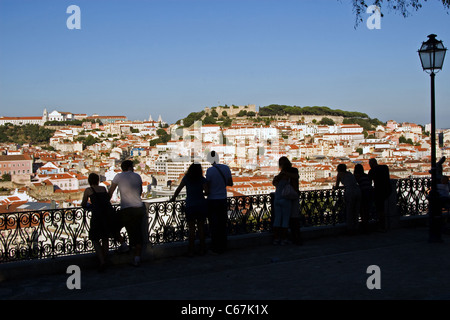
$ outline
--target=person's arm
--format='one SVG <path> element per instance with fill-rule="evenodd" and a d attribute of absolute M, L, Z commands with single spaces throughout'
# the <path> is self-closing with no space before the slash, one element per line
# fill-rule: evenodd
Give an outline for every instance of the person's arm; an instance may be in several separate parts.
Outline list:
<path fill-rule="evenodd" d="M 231 175 L 230 175 L 227 180 L 227 186 L 233 186 L 233 180 Z"/>
<path fill-rule="evenodd" d="M 208 181 L 205 179 L 203 186 L 204 193 L 207 197 L 209 195 L 210 187 Z"/>
<path fill-rule="evenodd" d="M 90 193 L 90 189 L 88 188 L 86 189 L 85 189 L 82 200 L 81 205 L 81 207 L 85 208 L 87 205 L 88 200 Z"/>
<path fill-rule="evenodd" d="M 180 184 L 175 191 L 173 195 L 169 200 L 171 202 L 175 201 L 177 196 L 178 196 L 181 191 L 185 185 L 184 179 L 183 179 Z"/>
<path fill-rule="evenodd" d="M 226 171 L 228 176 L 226 180 L 226 186 L 233 186 L 233 181 L 231 171 L 229 167 L 227 165 L 226 167 Z"/>
<path fill-rule="evenodd" d="M 116 190 L 117 186 L 117 184 L 113 182 L 112 182 L 110 187 L 108 191 L 109 196 L 111 199 L 113 195 L 115 190 Z"/>
<path fill-rule="evenodd" d="M 274 177 L 272 183 L 276 188 L 278 184 L 281 179 L 281 173 L 280 173 Z"/>
<path fill-rule="evenodd" d="M 336 182 L 334 188 L 335 189 L 339 189 L 339 187 L 341 180 L 341 173 L 338 173 L 336 177 Z"/>

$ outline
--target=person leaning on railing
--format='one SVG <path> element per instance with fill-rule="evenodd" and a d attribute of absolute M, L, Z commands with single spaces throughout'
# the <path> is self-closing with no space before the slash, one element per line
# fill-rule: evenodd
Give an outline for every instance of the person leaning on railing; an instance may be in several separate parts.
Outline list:
<path fill-rule="evenodd" d="M 90 209 L 92 213 L 89 232 L 89 239 L 93 242 L 94 248 L 100 260 L 99 271 L 101 272 L 105 270 L 106 266 L 106 260 L 109 248 L 109 238 L 113 236 L 111 225 L 111 221 L 114 213 L 114 210 L 110 202 L 110 197 L 105 187 L 99 185 L 99 176 L 92 172 L 88 177 L 88 181 L 91 187 L 85 189 L 81 205 L 84 208 Z"/>
<path fill-rule="evenodd" d="M 283 156 L 279 158 L 279 168 L 280 170 L 279 174 L 275 176 L 272 183 L 276 187 L 274 203 L 274 220 L 273 224 L 274 240 L 274 246 L 279 244 L 284 245 L 288 243 L 288 233 L 290 222 L 291 222 L 292 212 L 298 213 L 299 209 L 299 178 L 298 169 L 293 167 L 291 163 L 287 157 Z M 293 233 L 296 242 L 302 241 L 300 239 L 299 229 L 295 229 Z M 294 226 L 295 228 L 299 228 L 299 224 Z"/>
<path fill-rule="evenodd" d="M 133 167 L 133 162 L 130 160 L 124 160 L 121 165 L 122 172 L 116 175 L 113 179 L 109 192 L 111 198 L 117 187 L 120 193 L 120 213 L 122 221 L 128 233 L 130 246 L 134 246 L 135 250 L 134 259 L 132 263 L 133 266 L 139 266 L 140 264 L 144 239 L 142 230 L 143 230 L 143 220 L 146 212 L 145 207 L 141 199 L 142 191 L 142 180 L 139 174 L 135 173 Z"/>
<path fill-rule="evenodd" d="M 198 231 L 200 243 L 200 254 L 204 254 L 206 252 L 205 241 L 205 233 L 204 226 L 207 214 L 207 203 L 205 198 L 205 194 L 208 194 L 208 184 L 205 177 L 204 178 L 201 164 L 197 163 L 192 163 L 184 177 L 182 179 L 173 196 L 168 200 L 171 202 L 175 201 L 177 197 L 183 188 L 186 187 L 185 214 L 189 229 L 188 245 L 188 255 L 193 257 L 195 250 L 196 225 Z"/>
<path fill-rule="evenodd" d="M 230 169 L 226 164 L 219 164 L 219 156 L 215 151 L 211 151 L 207 157 L 212 166 L 206 170 L 206 178 L 209 188 L 209 192 L 207 198 L 208 214 L 211 230 L 211 251 L 217 254 L 224 253 L 227 248 L 227 186 L 233 186 L 233 181 Z"/>

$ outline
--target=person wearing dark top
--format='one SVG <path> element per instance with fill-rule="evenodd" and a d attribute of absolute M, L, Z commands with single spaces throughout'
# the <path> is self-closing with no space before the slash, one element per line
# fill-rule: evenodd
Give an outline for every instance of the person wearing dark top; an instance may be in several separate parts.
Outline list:
<path fill-rule="evenodd" d="M 386 227 L 385 208 L 385 203 L 387 199 L 391 193 L 391 189 L 390 176 L 389 169 L 387 165 L 379 165 L 375 158 L 371 158 L 369 161 L 370 169 L 368 174 L 370 178 L 373 182 L 374 190 L 374 200 L 377 213 L 379 221 L 379 228 L 385 231 Z"/>
<path fill-rule="evenodd" d="M 109 248 L 109 238 L 112 237 L 113 230 L 111 224 L 114 210 L 110 202 L 110 198 L 108 192 L 105 187 L 99 185 L 99 176 L 92 172 L 88 177 L 88 181 L 91 187 L 85 189 L 81 205 L 83 208 L 90 209 L 92 214 L 91 216 L 89 234 L 89 239 L 93 242 L 94 248 L 100 261 L 99 271 L 104 271 L 106 267 L 106 260 Z"/>
<path fill-rule="evenodd" d="M 208 185 L 205 177 L 204 177 L 201 165 L 197 163 L 190 164 L 190 166 L 186 174 L 182 179 L 180 184 L 175 191 L 174 195 L 171 197 L 170 201 L 173 202 L 185 186 L 186 188 L 185 214 L 189 229 L 189 246 L 188 253 L 191 257 L 194 253 L 196 226 L 198 231 L 200 243 L 200 253 L 205 254 L 205 237 L 204 226 L 207 214 L 207 203 L 204 195 L 208 193 Z"/>
<path fill-rule="evenodd" d="M 372 207 L 373 201 L 374 192 L 371 179 L 364 171 L 364 167 L 360 164 L 356 164 L 354 168 L 354 176 L 360 188 L 362 196 L 361 207 L 360 211 L 361 219 L 361 229 L 364 233 L 368 231 L 368 227 L 370 216 L 370 211 Z"/>

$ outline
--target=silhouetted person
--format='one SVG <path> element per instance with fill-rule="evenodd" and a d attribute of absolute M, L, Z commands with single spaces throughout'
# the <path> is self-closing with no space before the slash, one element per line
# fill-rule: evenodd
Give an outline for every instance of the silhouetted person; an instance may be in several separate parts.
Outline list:
<path fill-rule="evenodd" d="M 211 235 L 211 248 L 213 253 L 222 253 L 226 251 L 227 245 L 227 192 L 226 187 L 233 185 L 232 175 L 228 166 L 224 164 L 219 164 L 219 155 L 214 151 L 212 151 L 208 154 L 207 159 L 212 165 L 206 172 L 206 179 L 208 183 L 209 191 L 207 198 L 208 214 L 208 218 L 210 223 Z"/>
<path fill-rule="evenodd" d="M 132 264 L 139 267 L 141 259 L 143 245 L 144 241 L 143 236 L 143 220 L 146 213 L 144 204 L 141 199 L 142 191 L 142 180 L 139 174 L 135 173 L 133 167 L 133 162 L 130 160 L 124 160 L 121 165 L 122 172 L 116 175 L 113 179 L 109 192 L 111 197 L 117 187 L 120 194 L 120 214 L 122 222 L 127 231 L 130 245 L 135 247 L 135 253 Z"/>
<path fill-rule="evenodd" d="M 382 231 L 386 229 L 386 214 L 385 210 L 386 205 L 386 201 L 391 193 L 391 187 L 389 169 L 387 165 L 379 165 L 375 158 L 371 158 L 369 161 L 370 169 L 368 174 L 370 178 L 373 182 L 374 190 L 374 200 L 377 213 L 377 216 L 379 220 L 379 227 Z"/>
<path fill-rule="evenodd" d="M 205 193 L 208 194 L 208 185 L 206 179 L 203 175 L 201 164 L 193 163 L 190 166 L 186 174 L 181 181 L 170 201 L 174 201 L 184 187 L 186 187 L 185 214 L 189 229 L 189 248 L 188 253 L 191 257 L 194 253 L 196 226 L 198 231 L 200 243 L 200 250 L 201 254 L 205 253 L 205 235 L 204 226 L 207 214 L 207 203 L 205 197 Z"/>
<path fill-rule="evenodd" d="M 444 155 L 436 164 L 436 179 L 438 182 L 438 183 L 442 180 L 443 176 L 443 163 L 445 162 L 446 158 Z"/>
<path fill-rule="evenodd" d="M 290 226 L 291 228 L 293 242 L 297 244 L 301 244 L 300 224 L 299 205 L 299 178 L 298 169 L 293 167 L 291 163 L 287 157 L 284 156 L 279 158 L 279 174 L 274 177 L 273 184 L 276 187 L 274 203 L 274 219 L 273 224 L 274 240 L 274 244 L 287 244 L 288 232 Z M 289 197 L 284 194 L 284 189 L 291 187 L 294 193 Z"/>
<path fill-rule="evenodd" d="M 93 242 L 94 248 L 100 261 L 99 271 L 104 271 L 106 267 L 106 261 L 109 249 L 109 239 L 112 235 L 112 231 L 111 223 L 114 210 L 110 202 L 110 197 L 105 187 L 99 185 L 99 175 L 92 173 L 88 175 L 88 180 L 90 187 L 85 189 L 81 205 L 84 208 L 91 209 L 91 216 L 89 234 L 89 239 Z M 88 201 L 90 201 L 90 206 L 88 202 Z"/>
<path fill-rule="evenodd" d="M 370 218 L 370 212 L 372 208 L 374 194 L 374 190 L 372 184 L 372 182 L 368 175 L 364 171 L 364 167 L 360 164 L 356 164 L 354 170 L 354 175 L 357 182 L 360 188 L 362 197 L 361 202 L 361 207 L 360 211 L 362 231 L 368 231 L 368 226 Z"/>
<path fill-rule="evenodd" d="M 338 175 L 337 173 L 335 188 L 339 188 L 341 182 L 344 187 L 345 191 L 344 196 L 346 216 L 347 225 L 348 231 L 352 234 L 356 232 L 358 227 L 358 219 L 360 211 L 361 203 L 361 191 L 354 176 L 351 172 L 347 171 L 347 168 L 345 164 L 339 164 L 337 168 Z"/>
<path fill-rule="evenodd" d="M 448 209 L 450 205 L 450 201 L 449 184 L 449 180 L 448 176 L 443 175 L 441 179 L 437 185 L 437 191 L 439 196 L 440 204 L 441 202 L 441 207 Z"/>

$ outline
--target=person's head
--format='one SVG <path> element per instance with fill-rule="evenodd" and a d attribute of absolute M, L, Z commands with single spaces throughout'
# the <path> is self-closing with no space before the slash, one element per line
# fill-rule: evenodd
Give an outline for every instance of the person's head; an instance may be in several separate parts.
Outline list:
<path fill-rule="evenodd" d="M 292 165 L 288 158 L 284 156 L 282 156 L 281 158 L 280 156 L 278 163 L 279 161 L 279 168 L 282 170 L 290 169 L 288 168 L 292 167 Z"/>
<path fill-rule="evenodd" d="M 346 172 L 347 170 L 347 166 L 344 164 L 342 163 L 337 166 L 337 171 L 340 172 Z"/>
<path fill-rule="evenodd" d="M 376 167 L 378 164 L 377 160 L 375 158 L 371 158 L 369 161 L 369 166 L 372 168 Z"/>
<path fill-rule="evenodd" d="M 362 165 L 360 164 L 356 164 L 354 168 L 354 175 L 360 175 L 364 174 L 364 169 Z"/>
<path fill-rule="evenodd" d="M 100 180 L 99 176 L 95 173 L 90 173 L 88 177 L 88 182 L 90 185 L 91 186 L 95 186 L 99 185 L 99 180 Z"/>
<path fill-rule="evenodd" d="M 212 164 L 218 164 L 219 162 L 219 157 L 218 153 L 213 150 L 214 151 L 212 151 L 207 154 L 207 161 Z"/>
<path fill-rule="evenodd" d="M 186 175 L 189 179 L 193 179 L 192 180 L 201 178 L 203 176 L 203 172 L 201 164 L 197 163 L 192 163 L 188 169 Z"/>
<path fill-rule="evenodd" d="M 130 160 L 126 160 L 121 163 L 121 167 L 122 171 L 133 171 L 133 162 Z"/>

